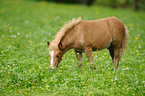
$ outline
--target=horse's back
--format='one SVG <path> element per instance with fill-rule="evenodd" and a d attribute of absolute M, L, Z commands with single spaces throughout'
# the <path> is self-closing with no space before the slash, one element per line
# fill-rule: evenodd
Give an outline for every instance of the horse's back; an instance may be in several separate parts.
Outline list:
<path fill-rule="evenodd" d="M 124 30 L 124 24 L 118 19 L 114 17 L 107 17 L 109 18 L 98 19 L 100 20 L 96 20 L 80 21 L 82 22 L 78 25 L 79 31 L 78 33 L 81 37 L 83 34 L 84 39 L 82 40 L 84 40 L 83 44 L 85 44 L 82 46 L 90 46 L 95 49 L 103 49 L 109 47 L 111 42 L 116 39 L 117 41 L 118 37 L 120 39 L 122 39 L 122 36 L 124 33 L 123 34 Z"/>
<path fill-rule="evenodd" d="M 112 35 L 113 41 L 119 44 L 121 44 L 123 39 L 125 35 L 125 26 L 121 20 L 115 17 L 111 17 L 107 19 L 109 19 L 108 25 L 110 26 L 110 30 Z"/>

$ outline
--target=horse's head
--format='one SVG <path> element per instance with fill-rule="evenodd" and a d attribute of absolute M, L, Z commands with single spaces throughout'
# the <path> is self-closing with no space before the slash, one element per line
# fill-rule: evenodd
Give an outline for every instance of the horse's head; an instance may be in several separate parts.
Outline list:
<path fill-rule="evenodd" d="M 61 49 L 62 48 L 62 44 L 60 41 L 60 43 L 56 45 L 55 43 L 51 43 L 48 41 L 47 43 L 49 47 L 50 51 L 49 53 L 50 59 L 50 65 L 51 63 L 50 67 L 51 71 L 52 69 L 56 69 L 56 68 L 61 60 L 62 58 L 63 53 Z"/>

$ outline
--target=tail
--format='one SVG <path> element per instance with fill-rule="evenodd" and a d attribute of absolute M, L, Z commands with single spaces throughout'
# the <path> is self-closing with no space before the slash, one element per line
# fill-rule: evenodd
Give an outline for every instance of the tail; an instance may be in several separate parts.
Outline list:
<path fill-rule="evenodd" d="M 125 49 L 126 49 L 129 36 L 126 25 L 125 28 L 125 34 L 123 38 L 122 45 L 120 53 L 120 55 L 121 57 L 124 53 Z"/>

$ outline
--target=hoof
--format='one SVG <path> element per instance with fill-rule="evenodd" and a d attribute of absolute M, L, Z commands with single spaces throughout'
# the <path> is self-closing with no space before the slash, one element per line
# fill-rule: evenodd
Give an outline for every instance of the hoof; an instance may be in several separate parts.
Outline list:
<path fill-rule="evenodd" d="M 83 68 L 82 64 L 79 64 L 78 66 L 81 70 Z"/>
<path fill-rule="evenodd" d="M 49 69 L 51 73 L 52 72 L 56 70 L 52 68 L 51 68 Z"/>
<path fill-rule="evenodd" d="M 90 69 L 91 68 L 96 70 L 96 66 L 94 65 L 90 65 Z"/>

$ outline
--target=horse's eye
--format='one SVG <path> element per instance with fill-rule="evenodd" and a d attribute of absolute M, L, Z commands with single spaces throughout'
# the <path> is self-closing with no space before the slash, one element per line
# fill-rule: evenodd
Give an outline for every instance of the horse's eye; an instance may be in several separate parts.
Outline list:
<path fill-rule="evenodd" d="M 60 55 L 55 56 L 58 58 L 59 56 Z"/>

